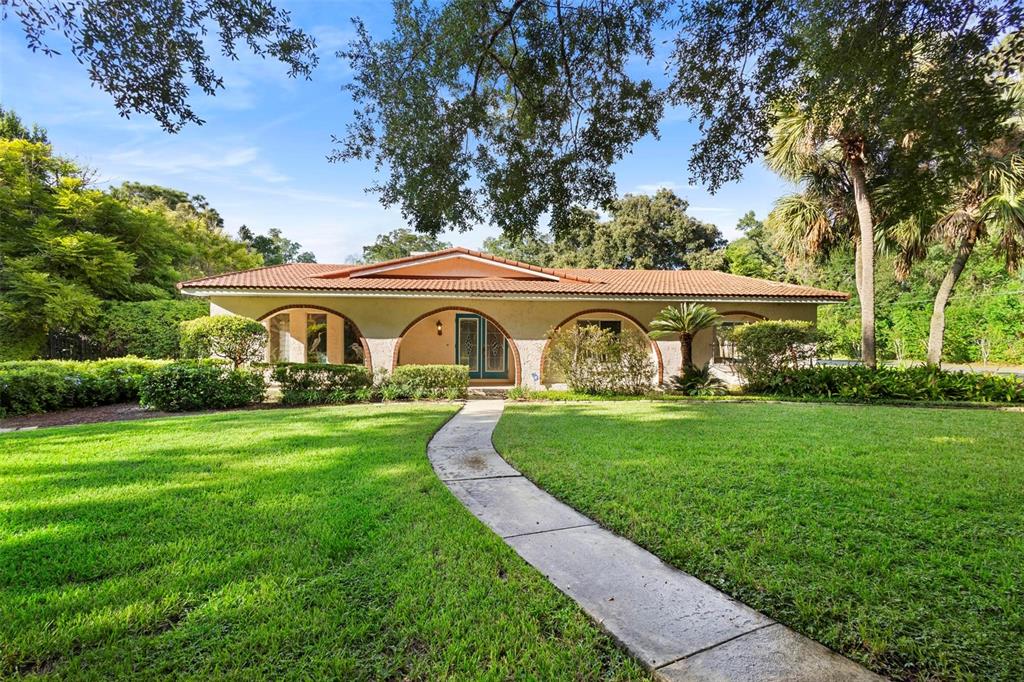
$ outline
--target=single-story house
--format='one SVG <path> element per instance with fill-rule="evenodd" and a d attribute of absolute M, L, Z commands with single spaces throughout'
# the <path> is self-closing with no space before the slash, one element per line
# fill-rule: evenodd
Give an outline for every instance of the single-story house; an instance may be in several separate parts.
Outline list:
<path fill-rule="evenodd" d="M 262 321 L 269 330 L 268 361 L 355 363 L 388 370 L 403 364 L 467 364 L 474 385 L 542 385 L 547 383 L 543 368 L 548 332 L 568 324 L 593 323 L 617 330 L 629 325 L 646 333 L 651 321 L 664 306 L 694 300 L 714 307 L 733 325 L 763 319 L 791 319 L 815 322 L 818 305 L 846 301 L 846 293 L 740 276 L 715 271 L 576 269 L 546 268 L 457 247 L 368 265 L 286 264 L 203 278 L 179 284 L 183 293 L 209 299 L 212 315 L 237 314 Z M 680 371 L 681 359 L 678 341 L 651 341 L 651 352 L 659 381 Z M 694 338 L 695 363 L 728 361 L 732 351 L 709 330 Z"/>

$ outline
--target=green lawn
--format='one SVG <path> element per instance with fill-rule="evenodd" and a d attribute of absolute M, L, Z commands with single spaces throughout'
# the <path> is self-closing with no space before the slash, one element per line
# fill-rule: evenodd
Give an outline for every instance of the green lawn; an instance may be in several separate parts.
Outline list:
<path fill-rule="evenodd" d="M 646 403 L 536 404 L 510 405 L 495 434 L 496 447 L 520 470 L 556 496 L 674 564 L 777 619 L 887 675 L 907 679 L 1024 680 L 1024 414 L 988 411 L 818 405 Z"/>
<path fill-rule="evenodd" d="M 251 679 L 423 679 L 458 678 L 637 679 L 646 675 L 571 603 L 462 508 L 435 477 L 425 456 L 425 443 L 456 408 L 438 404 L 358 406 L 301 410 L 268 410 L 53 429 L 0 436 L 0 679 L 24 672 L 63 678 L 233 677 Z"/>

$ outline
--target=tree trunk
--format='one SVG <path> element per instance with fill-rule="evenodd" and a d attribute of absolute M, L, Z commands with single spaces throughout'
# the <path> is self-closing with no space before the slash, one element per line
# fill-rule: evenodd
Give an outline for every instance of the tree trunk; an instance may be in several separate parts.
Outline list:
<path fill-rule="evenodd" d="M 874 281 L 874 230 L 870 199 L 868 195 L 864 164 L 861 154 L 863 147 L 861 142 L 859 148 L 856 143 L 847 145 L 847 155 L 859 225 L 861 254 L 861 272 L 860 295 L 862 362 L 870 368 L 877 368 L 875 341 Z"/>
<path fill-rule="evenodd" d="M 859 298 L 861 294 L 862 274 L 861 242 L 858 240 L 855 246 L 855 284 L 858 297 Z"/>
<path fill-rule="evenodd" d="M 681 373 L 685 374 L 692 366 L 692 351 L 693 335 L 685 333 L 680 336 L 682 359 L 682 366 Z"/>
<path fill-rule="evenodd" d="M 935 297 L 930 324 L 927 354 L 927 364 L 935 366 L 940 366 L 943 348 L 945 324 L 945 311 L 957 282 L 963 271 L 967 262 L 975 247 L 977 231 L 972 228 L 959 244 L 956 254 L 947 272 L 942 281 Z"/>

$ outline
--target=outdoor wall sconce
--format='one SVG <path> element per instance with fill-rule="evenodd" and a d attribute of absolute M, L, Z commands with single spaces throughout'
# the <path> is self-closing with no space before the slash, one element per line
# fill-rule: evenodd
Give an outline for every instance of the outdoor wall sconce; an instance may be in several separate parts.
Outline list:
<path fill-rule="evenodd" d="M 441 336 L 443 332 L 443 325 L 441 320 L 437 320 L 436 324 L 437 336 Z"/>

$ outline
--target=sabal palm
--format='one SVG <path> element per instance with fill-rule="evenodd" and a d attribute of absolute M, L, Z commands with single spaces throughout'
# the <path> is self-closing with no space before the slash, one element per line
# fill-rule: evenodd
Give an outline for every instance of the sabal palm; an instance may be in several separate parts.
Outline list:
<path fill-rule="evenodd" d="M 914 261 L 924 258 L 930 243 L 943 242 L 953 251 L 953 257 L 935 296 L 929 330 L 927 362 L 934 365 L 940 364 L 944 345 L 945 311 L 957 283 L 978 242 L 989 237 L 1005 256 L 1007 267 L 1013 271 L 1024 256 L 1024 155 L 1021 151 L 1024 144 L 1024 89 L 1019 81 L 1007 86 L 1007 98 L 1013 104 L 1014 114 L 1005 121 L 1002 137 L 978 154 L 974 161 L 974 172 L 951 191 L 947 202 L 932 215 L 915 217 L 901 223 L 894 234 L 900 256 L 896 274 L 905 275 Z"/>
<path fill-rule="evenodd" d="M 651 324 L 649 335 L 652 339 L 673 338 L 678 337 L 681 345 L 682 361 L 682 369 L 684 373 L 693 367 L 692 353 L 693 341 L 696 334 L 703 330 L 717 326 L 723 318 L 714 308 L 700 303 L 683 303 L 678 306 L 669 306 L 659 312 Z"/>

